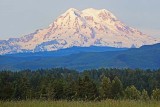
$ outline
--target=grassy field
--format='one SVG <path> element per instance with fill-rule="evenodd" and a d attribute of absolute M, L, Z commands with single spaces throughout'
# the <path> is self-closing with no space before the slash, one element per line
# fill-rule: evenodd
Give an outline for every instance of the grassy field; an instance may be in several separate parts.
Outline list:
<path fill-rule="evenodd" d="M 60 101 L 20 101 L 14 102 L 16 101 L 6 102 L 0 102 L 0 107 L 160 107 L 160 102 L 152 101 L 145 102 L 139 101 L 122 101 L 106 100 L 108 101 L 94 102 L 76 102 L 72 101 L 74 102 Z"/>

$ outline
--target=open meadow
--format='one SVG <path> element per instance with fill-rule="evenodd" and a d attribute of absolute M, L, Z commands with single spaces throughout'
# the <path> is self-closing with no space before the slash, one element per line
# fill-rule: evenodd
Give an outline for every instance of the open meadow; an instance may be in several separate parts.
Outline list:
<path fill-rule="evenodd" d="M 154 101 L 142 102 L 144 101 L 121 101 L 109 100 L 105 100 L 107 101 L 95 102 L 83 102 L 73 101 L 69 102 L 65 101 L 16 101 L 4 102 L 0 102 L 0 107 L 160 107 L 160 102 Z"/>

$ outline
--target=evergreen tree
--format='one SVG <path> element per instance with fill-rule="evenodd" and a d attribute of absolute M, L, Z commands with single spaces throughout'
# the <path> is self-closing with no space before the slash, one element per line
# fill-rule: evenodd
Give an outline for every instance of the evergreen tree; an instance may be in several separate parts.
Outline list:
<path fill-rule="evenodd" d="M 156 89 L 154 90 L 153 90 L 152 94 L 152 98 L 155 100 L 160 101 L 160 89 Z"/>
<path fill-rule="evenodd" d="M 77 82 L 76 89 L 76 95 L 75 99 L 80 100 L 81 100 L 85 98 L 84 89 L 84 83 L 81 77 L 79 77 Z"/>
<path fill-rule="evenodd" d="M 66 83 L 64 87 L 64 89 L 65 99 L 70 100 L 71 100 L 75 99 L 76 93 L 76 83 L 73 81 Z"/>
<path fill-rule="evenodd" d="M 93 81 L 90 80 L 88 76 L 85 76 L 84 79 L 79 78 L 78 83 L 77 95 L 79 96 L 76 96 L 82 100 L 95 100 L 98 96 L 98 91 L 96 85 Z"/>
<path fill-rule="evenodd" d="M 40 92 L 41 95 L 40 96 L 41 99 L 45 100 L 49 99 L 48 98 L 47 90 L 45 86 L 43 86 Z"/>
<path fill-rule="evenodd" d="M 0 99 L 3 100 L 11 99 L 12 95 L 12 94 L 14 91 L 13 85 L 13 81 L 11 77 L 9 72 L 2 72 L 0 76 Z"/>
<path fill-rule="evenodd" d="M 31 96 L 31 92 L 32 94 L 29 80 L 25 77 L 21 77 L 19 80 L 18 78 L 14 84 L 14 91 L 12 95 L 12 98 L 22 100 L 31 99 L 32 95 Z"/>
<path fill-rule="evenodd" d="M 102 80 L 101 87 L 101 91 L 100 89 L 102 98 L 107 99 L 111 98 L 111 93 L 112 95 L 111 90 L 111 83 L 110 79 L 104 76 Z"/>
<path fill-rule="evenodd" d="M 125 96 L 127 99 L 136 100 L 140 99 L 140 91 L 138 91 L 134 85 L 131 86 L 126 88 L 125 91 Z"/>
<path fill-rule="evenodd" d="M 142 90 L 141 99 L 146 101 L 150 99 L 148 95 L 148 92 L 144 89 Z"/>
<path fill-rule="evenodd" d="M 123 97 L 123 87 L 122 83 L 119 79 L 118 77 L 115 77 L 113 81 L 112 82 L 111 90 L 112 98 L 116 98 L 115 99 Z"/>
<path fill-rule="evenodd" d="M 84 88 L 83 92 L 84 90 L 85 100 L 95 100 L 98 96 L 98 91 L 96 85 L 93 81 L 90 80 L 88 76 L 85 76 L 83 80 L 84 84 L 84 86 L 83 90 Z"/>
<path fill-rule="evenodd" d="M 52 93 L 53 93 L 52 96 L 54 100 L 58 100 L 63 99 L 64 95 L 64 90 L 63 92 L 64 88 L 64 82 L 61 80 L 55 80 L 53 84 L 53 88 Z"/>

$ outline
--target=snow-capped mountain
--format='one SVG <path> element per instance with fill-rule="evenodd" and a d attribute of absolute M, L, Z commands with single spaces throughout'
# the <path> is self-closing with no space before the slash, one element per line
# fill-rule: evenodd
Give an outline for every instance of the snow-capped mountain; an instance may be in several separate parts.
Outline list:
<path fill-rule="evenodd" d="M 126 25 L 119 20 L 110 12 L 104 9 L 100 10 L 98 10 L 91 8 L 80 11 L 72 8 L 68 10 L 65 13 L 60 16 L 51 24 L 50 24 L 48 28 L 35 31 L 35 32 L 20 38 L 11 38 L 8 40 L 0 40 L 0 54 L 16 53 L 23 52 L 31 52 L 48 51 L 52 51 L 75 46 L 83 47 L 98 46 L 106 46 L 122 48 L 127 47 L 127 48 L 134 47 L 139 47 L 143 45 L 145 45 L 154 44 L 159 42 L 159 40 L 152 37 L 146 35 L 137 30 Z"/>

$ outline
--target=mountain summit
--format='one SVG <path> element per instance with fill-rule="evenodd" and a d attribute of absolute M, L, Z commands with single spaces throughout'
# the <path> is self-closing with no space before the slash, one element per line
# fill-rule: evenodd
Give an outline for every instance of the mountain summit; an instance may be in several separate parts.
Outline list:
<path fill-rule="evenodd" d="M 107 46 L 111 47 L 124 48 L 139 47 L 143 45 L 145 45 L 154 44 L 159 42 L 159 40 L 152 37 L 146 35 L 137 30 L 126 25 L 116 18 L 112 13 L 107 10 L 103 9 L 101 10 L 97 10 L 92 8 L 86 9 L 82 11 L 77 10 L 77 9 L 72 8 L 68 10 L 65 13 L 60 16 L 51 24 L 50 24 L 48 28 L 35 31 L 35 32 L 28 35 L 26 35 L 20 38 L 11 38 L 8 40 L 0 40 L 0 54 L 18 53 L 23 52 L 31 52 L 48 51 L 52 51 L 61 49 L 68 48 L 75 46 L 81 47 L 100 46 Z"/>

